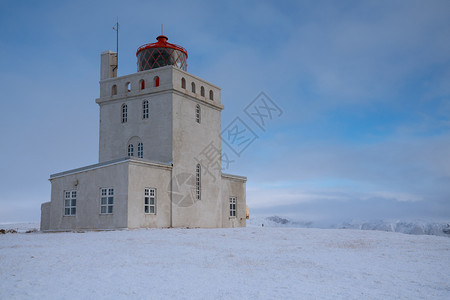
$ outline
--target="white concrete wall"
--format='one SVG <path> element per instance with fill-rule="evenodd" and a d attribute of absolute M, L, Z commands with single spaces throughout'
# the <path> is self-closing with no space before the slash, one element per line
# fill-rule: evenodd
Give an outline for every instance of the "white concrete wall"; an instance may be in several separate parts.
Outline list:
<path fill-rule="evenodd" d="M 153 69 L 114 78 L 104 79 L 100 81 L 100 97 L 96 101 L 108 101 L 128 97 L 136 96 L 161 91 L 172 87 L 172 66 L 167 66 L 161 68 Z M 155 76 L 160 77 L 160 87 L 155 87 L 153 83 Z M 112 95 L 112 86 L 117 85 L 117 95 Z M 142 90 L 140 84 L 141 79 L 145 81 L 145 89 Z M 130 90 L 128 92 L 127 83 L 130 83 Z"/>
<path fill-rule="evenodd" d="M 114 101 L 102 103 L 100 109 L 99 162 L 103 162 L 127 156 L 127 149 L 129 140 L 134 137 L 139 137 L 143 143 L 144 147 L 144 159 L 162 162 L 168 162 L 172 160 L 171 154 L 172 144 L 171 136 L 172 128 L 171 116 L 172 112 L 171 97 L 170 93 L 161 93 L 153 96 L 146 95 L 129 98 L 118 101 Z M 149 119 L 142 119 L 142 107 L 144 99 L 149 102 Z M 121 123 L 121 111 L 123 103 L 127 105 L 127 123 Z M 137 158 L 138 152 L 138 145 L 134 144 L 134 154 Z"/>
<path fill-rule="evenodd" d="M 223 106 L 221 104 L 221 89 L 217 86 L 210 83 L 200 78 L 180 69 L 174 67 L 172 77 L 172 86 L 174 90 L 181 92 L 186 95 L 197 99 L 205 103 L 213 105 L 219 108 L 223 109 Z M 186 81 L 186 88 L 182 88 L 181 82 L 183 77 Z M 192 93 L 191 84 L 195 82 L 196 89 L 195 94 L 193 91 Z M 205 90 L 205 95 L 201 97 L 201 87 L 203 86 Z M 209 91 L 213 91 L 213 100 L 210 100 L 209 95 Z"/>
<path fill-rule="evenodd" d="M 221 165 L 220 154 L 220 108 L 208 104 L 193 97 L 188 96 L 184 94 L 175 93 L 173 97 L 173 175 L 176 176 L 184 173 L 191 174 L 195 177 L 196 165 L 200 162 L 202 166 L 201 183 L 201 200 L 197 201 L 194 196 L 194 205 L 181 207 L 174 204 L 173 213 L 174 227 L 221 227 L 222 209 L 220 201 L 220 171 Z M 210 144 L 211 142 L 219 151 L 214 162 L 209 161 L 201 154 Z M 201 108 L 201 123 L 196 123 L 196 106 L 198 103 Z"/>
<path fill-rule="evenodd" d="M 170 193 L 171 167 L 158 167 L 150 165 L 144 162 L 131 162 L 129 168 L 128 206 L 128 228 L 167 228 L 172 226 L 170 220 L 171 216 Z M 156 214 L 145 214 L 144 209 L 144 192 L 145 188 L 156 188 Z"/>
<path fill-rule="evenodd" d="M 172 113 L 171 74 L 172 68 L 165 67 L 158 71 L 150 70 L 101 82 L 101 90 L 108 90 L 105 86 L 117 85 L 120 89 L 117 96 L 106 96 L 96 100 L 100 107 L 99 162 L 103 162 L 127 156 L 128 141 L 134 137 L 139 137 L 144 144 L 144 159 L 162 162 L 172 162 L 172 141 L 171 137 L 172 127 Z M 149 101 L 149 119 L 143 119 L 143 100 Z M 122 104 L 127 104 L 127 123 L 122 123 Z M 160 87 L 152 87 L 154 76 L 160 76 Z M 142 78 L 147 81 L 145 90 L 139 90 L 139 82 Z M 131 82 L 131 92 L 125 92 L 126 82 Z M 134 147 L 134 153 L 137 158 L 138 152 L 137 143 Z"/>
<path fill-rule="evenodd" d="M 224 215 L 223 221 L 221 227 L 246 227 L 246 179 L 238 177 L 227 175 L 223 175 L 222 178 L 221 196 L 222 200 L 222 204 Z M 236 197 L 236 217 L 230 217 L 229 198 L 232 197 Z"/>
<path fill-rule="evenodd" d="M 63 176 L 51 179 L 52 189 L 51 197 L 49 230 L 99 229 L 126 228 L 128 220 L 128 162 L 123 162 L 117 164 Z M 100 188 L 114 188 L 114 201 L 113 214 L 100 214 Z M 77 210 L 75 216 L 64 216 L 64 191 L 77 190 Z"/>
<path fill-rule="evenodd" d="M 101 80 L 110 78 L 117 77 L 117 57 L 118 59 L 117 53 L 110 50 L 108 50 L 101 53 L 101 71 L 100 76 Z"/>
<path fill-rule="evenodd" d="M 49 230 L 50 228 L 50 222 L 51 216 L 50 214 L 51 202 L 46 202 L 41 205 L 41 215 L 40 230 L 42 231 Z"/>
<path fill-rule="evenodd" d="M 178 94 L 204 105 L 220 110 L 224 108 L 220 103 L 220 88 L 173 66 L 167 66 L 120 77 L 107 79 L 100 81 L 100 97 L 95 101 L 100 105 L 99 163 L 127 156 L 128 141 L 135 136 L 140 138 L 144 144 L 144 158 L 150 160 L 164 162 L 172 161 L 172 138 L 173 127 L 172 116 L 176 117 L 172 110 L 174 95 Z M 142 105 L 144 100 L 149 101 L 149 119 L 142 119 Z M 122 113 L 121 108 L 123 104 L 127 104 L 128 114 L 127 123 L 122 123 Z M 153 82 L 156 75 L 160 78 L 159 87 L 154 87 Z M 117 95 L 111 95 L 112 85 L 117 85 Z M 186 89 L 181 88 L 181 77 L 186 79 Z M 139 83 L 141 80 L 145 80 L 145 89 L 141 91 Z M 191 82 L 196 83 L 196 93 L 191 92 Z M 213 91 L 215 100 L 209 100 L 209 91 Z M 205 96 L 200 95 L 201 87 L 205 88 Z M 127 82 L 132 86 L 128 92 Z M 136 156 L 137 154 L 137 145 L 134 145 Z M 220 133 L 220 119 L 218 119 L 219 129 Z"/>

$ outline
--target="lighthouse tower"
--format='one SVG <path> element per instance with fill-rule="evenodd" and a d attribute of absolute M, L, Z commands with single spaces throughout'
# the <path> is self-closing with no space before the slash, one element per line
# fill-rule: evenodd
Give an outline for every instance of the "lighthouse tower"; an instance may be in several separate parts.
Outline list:
<path fill-rule="evenodd" d="M 155 43 L 145 44 L 137 49 L 137 73 L 117 77 L 117 53 L 108 50 L 101 54 L 100 97 L 95 100 L 100 109 L 99 138 L 99 164 L 50 175 L 52 200 L 42 205 L 41 229 L 46 230 L 96 229 L 153 227 L 228 227 L 245 226 L 245 177 L 221 173 L 220 113 L 224 107 L 221 103 L 221 91 L 219 87 L 187 72 L 188 53 L 183 47 L 168 42 L 167 36 L 159 35 Z"/>

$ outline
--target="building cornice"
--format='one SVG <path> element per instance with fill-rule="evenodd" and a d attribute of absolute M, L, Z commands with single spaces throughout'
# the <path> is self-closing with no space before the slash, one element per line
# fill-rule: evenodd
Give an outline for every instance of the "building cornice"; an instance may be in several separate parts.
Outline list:
<path fill-rule="evenodd" d="M 143 165 L 155 167 L 168 169 L 172 169 L 172 163 L 167 163 L 151 161 L 132 157 L 126 157 L 109 161 L 95 164 L 83 167 L 62 172 L 57 173 L 50 175 L 50 181 L 54 179 L 83 172 L 89 171 L 110 166 L 116 165 L 124 163 L 131 163 L 137 165 Z"/>
<path fill-rule="evenodd" d="M 247 177 L 243 176 L 229 174 L 223 173 L 221 173 L 221 175 L 222 177 L 231 179 L 239 181 L 247 181 Z"/>

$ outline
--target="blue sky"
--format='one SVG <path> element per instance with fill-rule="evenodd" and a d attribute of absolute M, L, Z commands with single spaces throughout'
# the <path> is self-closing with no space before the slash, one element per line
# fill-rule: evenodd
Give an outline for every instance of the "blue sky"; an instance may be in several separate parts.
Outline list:
<path fill-rule="evenodd" d="M 115 48 L 115 33 L 112 29 L 117 15 L 120 23 L 119 52 L 119 76 L 136 72 L 136 50 L 140 45 L 155 41 L 162 24 L 170 42 L 182 45 L 189 53 L 187 71 L 222 87 L 222 129 L 239 116 L 259 137 L 224 171 L 248 176 L 247 201 L 253 214 L 282 215 L 304 220 L 395 219 L 450 220 L 450 1 L 428 1 L 245 1 L 212 2 L 208 1 L 0 1 L 0 80 L 2 115 L 0 126 L 2 145 L 0 151 L 0 222 L 40 221 L 40 203 L 50 200 L 49 174 L 96 163 L 98 159 L 98 105 L 100 52 Z M 249 119 L 243 110 L 263 90 L 282 111 L 282 115 L 271 120 L 263 131 Z"/>

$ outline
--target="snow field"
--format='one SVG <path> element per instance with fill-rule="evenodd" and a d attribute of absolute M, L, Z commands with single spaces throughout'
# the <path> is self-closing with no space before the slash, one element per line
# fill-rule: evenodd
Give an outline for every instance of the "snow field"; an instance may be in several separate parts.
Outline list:
<path fill-rule="evenodd" d="M 236 229 L 153 229 L 76 233 L 25 233 L 0 235 L 0 299 L 242 299 L 450 299 L 450 239 L 443 237 L 357 230 L 248 227 Z"/>

